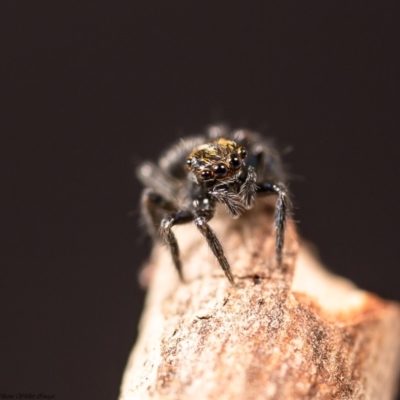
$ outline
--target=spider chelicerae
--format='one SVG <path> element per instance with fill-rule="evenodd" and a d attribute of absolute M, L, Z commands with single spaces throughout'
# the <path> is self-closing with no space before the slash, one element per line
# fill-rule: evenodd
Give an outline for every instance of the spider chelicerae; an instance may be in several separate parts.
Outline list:
<path fill-rule="evenodd" d="M 156 164 L 147 161 L 139 167 L 137 173 L 139 179 L 146 187 L 143 192 L 141 201 L 142 213 L 150 234 L 155 238 L 161 238 L 169 247 L 173 262 L 182 281 L 184 281 L 178 243 L 172 229 L 174 225 L 193 222 L 204 237 L 229 281 L 234 285 L 234 279 L 222 245 L 208 223 L 214 216 L 217 203 L 223 203 L 233 218 L 238 218 L 246 209 L 250 209 L 254 206 L 257 196 L 273 195 L 277 196 L 275 212 L 275 225 L 276 241 L 275 248 L 277 263 L 281 265 L 284 242 L 285 224 L 288 212 L 289 198 L 285 183 L 285 178 L 279 152 L 257 133 L 246 130 L 229 131 L 226 127 L 212 126 L 205 134 L 185 138 L 165 152 Z"/>

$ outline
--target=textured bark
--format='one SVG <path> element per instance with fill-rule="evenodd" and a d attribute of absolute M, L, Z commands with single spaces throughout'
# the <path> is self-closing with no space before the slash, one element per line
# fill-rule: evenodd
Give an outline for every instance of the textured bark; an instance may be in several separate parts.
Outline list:
<path fill-rule="evenodd" d="M 144 399 L 269 399 L 280 400 L 303 399 L 341 399 L 386 400 L 393 399 L 396 391 L 400 350 L 400 309 L 397 304 L 383 301 L 373 295 L 360 290 L 348 281 L 328 273 L 299 240 L 292 222 L 288 223 L 283 266 L 278 268 L 274 260 L 273 207 L 266 202 L 259 202 L 258 207 L 237 220 L 232 220 L 221 210 L 211 223 L 222 243 L 232 267 L 236 285 L 231 286 L 195 227 L 187 225 L 175 229 L 181 249 L 186 284 L 180 283 L 172 266 L 167 249 L 160 246 L 156 247 L 145 273 L 151 280 L 145 308 L 140 327 L 140 336 L 127 365 L 122 385 L 120 400 Z"/>

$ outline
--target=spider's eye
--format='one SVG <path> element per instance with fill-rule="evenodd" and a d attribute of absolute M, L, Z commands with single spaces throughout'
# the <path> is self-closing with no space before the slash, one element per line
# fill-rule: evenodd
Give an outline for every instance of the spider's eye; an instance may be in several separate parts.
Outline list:
<path fill-rule="evenodd" d="M 216 178 L 222 178 L 226 176 L 228 172 L 228 171 L 227 167 L 223 164 L 217 164 L 212 167 Z"/>
<path fill-rule="evenodd" d="M 201 178 L 204 180 L 208 180 L 213 178 L 213 174 L 212 171 L 206 169 L 201 172 Z"/>
<path fill-rule="evenodd" d="M 231 157 L 230 162 L 233 167 L 233 168 L 238 169 L 240 166 L 241 168 L 242 163 L 241 159 L 236 155 L 235 155 Z"/>
<path fill-rule="evenodd" d="M 242 159 L 246 158 L 247 154 L 247 153 L 246 149 L 242 147 L 241 149 L 240 147 L 239 154 Z"/>
<path fill-rule="evenodd" d="M 192 164 L 192 159 L 188 158 L 190 159 L 187 159 L 186 164 L 189 168 Z"/>

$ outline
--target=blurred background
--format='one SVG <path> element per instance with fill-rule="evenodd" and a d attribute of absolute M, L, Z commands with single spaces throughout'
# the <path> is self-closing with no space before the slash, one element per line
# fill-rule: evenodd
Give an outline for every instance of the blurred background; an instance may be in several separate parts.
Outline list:
<path fill-rule="evenodd" d="M 293 149 L 283 158 L 295 177 L 291 184 L 301 234 L 316 244 L 325 263 L 334 271 L 353 280 L 358 285 L 385 298 L 400 300 L 399 191 L 400 66 L 399 37 L 400 2 L 394 1 L 366 2 L 330 1 L 279 2 L 99 1 L 3 1 L 0 5 L 0 118 L 3 184 L 0 290 L 0 393 L 13 394 L 24 393 L 54 395 L 56 399 L 116 399 L 127 358 L 134 343 L 144 295 L 137 282 L 138 271 L 148 256 L 151 246 L 137 222 L 140 187 L 133 174 L 134 166 L 144 159 L 156 159 L 165 148 L 180 137 L 203 130 L 209 124 L 223 120 L 235 127 L 251 127 L 274 139 L 279 149 Z"/>

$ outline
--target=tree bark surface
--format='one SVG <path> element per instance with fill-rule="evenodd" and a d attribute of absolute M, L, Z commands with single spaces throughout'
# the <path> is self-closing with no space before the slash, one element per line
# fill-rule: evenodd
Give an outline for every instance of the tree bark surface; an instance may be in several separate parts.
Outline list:
<path fill-rule="evenodd" d="M 275 261 L 273 225 L 273 205 L 267 201 L 259 201 L 257 207 L 237 220 L 231 220 L 221 208 L 211 224 L 224 248 L 235 278 L 235 286 L 231 286 L 199 232 L 191 224 L 174 228 L 180 245 L 186 283 L 181 283 L 172 265 L 167 247 L 156 246 L 143 275 L 150 282 L 146 303 L 139 330 L 139 337 L 126 368 L 121 389 L 120 400 L 172 399 L 243 400 L 341 399 L 392 400 L 396 394 L 400 351 L 400 307 L 395 303 L 387 302 L 357 288 L 353 284 L 326 271 L 317 259 L 299 239 L 292 220 L 287 225 L 283 263 L 279 268 Z"/>

